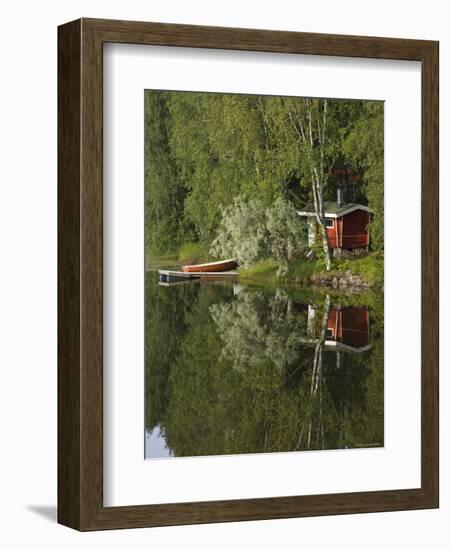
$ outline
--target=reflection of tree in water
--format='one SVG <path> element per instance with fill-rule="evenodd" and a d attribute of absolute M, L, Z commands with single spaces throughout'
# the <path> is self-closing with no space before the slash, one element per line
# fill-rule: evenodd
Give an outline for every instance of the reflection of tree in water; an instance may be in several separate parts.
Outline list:
<path fill-rule="evenodd" d="M 372 350 L 361 353 L 336 352 L 326 345 L 327 320 L 332 303 L 328 296 L 316 305 L 316 322 L 312 333 L 310 323 L 308 328 L 308 306 L 293 299 L 284 291 L 253 290 L 244 287 L 234 297 L 230 288 L 222 289 L 219 296 L 216 291 L 199 291 L 184 320 L 185 330 L 178 340 L 177 353 L 168 369 L 165 399 L 159 420 L 168 445 L 176 456 L 185 456 L 337 448 L 383 444 L 383 363 L 382 338 L 374 339 Z"/>
<path fill-rule="evenodd" d="M 309 421 L 307 443 L 307 449 L 311 448 L 311 442 L 314 429 L 313 423 L 316 419 L 317 425 L 316 432 L 323 448 L 325 448 L 323 417 L 322 419 L 324 388 L 325 384 L 323 374 L 323 358 L 327 326 L 331 300 L 329 295 L 327 294 L 325 299 L 323 316 L 319 334 L 315 346 L 312 373 L 311 377 L 310 398 L 313 402 L 318 400 L 318 415 L 311 415 Z"/>
<path fill-rule="evenodd" d="M 278 369 L 281 374 L 285 368 L 298 360 L 299 352 L 302 345 L 298 337 L 305 330 L 307 310 L 306 306 L 294 309 L 292 301 L 283 290 L 278 290 L 270 296 L 261 291 L 244 291 L 240 292 L 237 299 L 232 302 L 213 304 L 210 309 L 211 314 L 223 343 L 221 356 L 232 362 L 234 368 L 245 369 L 260 362 L 265 359 L 269 359 Z"/>

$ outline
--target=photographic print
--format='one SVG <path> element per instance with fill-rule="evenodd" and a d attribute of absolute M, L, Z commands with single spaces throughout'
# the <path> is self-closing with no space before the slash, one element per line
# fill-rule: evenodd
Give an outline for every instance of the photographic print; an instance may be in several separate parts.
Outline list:
<path fill-rule="evenodd" d="M 199 524 L 439 508 L 439 42 L 430 40 L 305 33 L 267 30 L 83 18 L 58 26 L 58 522 L 80 531 Z M 408 207 L 409 231 L 407 239 L 399 210 Z"/>
<path fill-rule="evenodd" d="M 145 90 L 145 454 L 146 459 L 282 452 L 292 452 L 383 447 L 384 443 L 384 105 L 383 101 Z"/>

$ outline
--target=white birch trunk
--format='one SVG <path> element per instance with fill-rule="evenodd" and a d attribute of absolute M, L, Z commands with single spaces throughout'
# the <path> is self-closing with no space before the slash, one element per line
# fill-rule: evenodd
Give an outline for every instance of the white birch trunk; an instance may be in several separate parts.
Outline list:
<path fill-rule="evenodd" d="M 327 100 L 323 100 L 323 107 L 322 116 L 320 116 L 319 107 L 316 102 L 317 117 L 316 124 L 313 124 L 313 101 L 310 99 L 305 99 L 306 110 L 302 114 L 297 109 L 295 113 L 288 111 L 288 117 L 293 128 L 298 138 L 306 147 L 310 165 L 312 191 L 314 202 L 315 215 L 322 241 L 326 270 L 331 271 L 331 258 L 325 223 L 323 197 L 323 191 L 325 182 L 327 177 L 325 163 L 325 148 L 327 143 L 328 105 Z"/>

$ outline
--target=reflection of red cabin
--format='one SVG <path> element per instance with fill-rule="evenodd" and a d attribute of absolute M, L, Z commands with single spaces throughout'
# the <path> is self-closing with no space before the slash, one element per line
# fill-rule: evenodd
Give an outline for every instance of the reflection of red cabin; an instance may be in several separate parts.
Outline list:
<path fill-rule="evenodd" d="M 341 345 L 361 351 L 369 345 L 369 312 L 367 308 L 345 307 L 343 308 L 334 308 L 330 310 L 328 318 L 326 333 L 326 345 Z"/>
<path fill-rule="evenodd" d="M 358 204 L 344 204 L 339 206 L 338 203 L 327 202 L 324 204 L 325 216 L 325 221 L 329 246 L 334 249 L 343 249 L 364 248 L 369 246 L 369 236 L 368 225 L 370 221 L 370 216 L 372 212 L 368 207 Z M 310 246 L 316 242 L 317 236 L 317 228 L 315 220 L 315 214 L 313 209 L 309 209 L 305 211 L 298 212 L 299 216 L 307 217 L 308 221 L 308 243 Z"/>

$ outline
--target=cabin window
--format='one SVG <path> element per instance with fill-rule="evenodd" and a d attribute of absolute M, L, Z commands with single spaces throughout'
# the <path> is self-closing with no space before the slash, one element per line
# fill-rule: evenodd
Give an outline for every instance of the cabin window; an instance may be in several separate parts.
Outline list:
<path fill-rule="evenodd" d="M 332 328 L 327 328 L 326 331 L 326 336 L 327 338 L 331 337 L 331 339 L 334 335 L 334 332 Z"/>
<path fill-rule="evenodd" d="M 333 228 L 334 226 L 334 219 L 332 218 L 325 218 L 325 226 L 328 228 Z"/>

